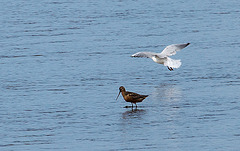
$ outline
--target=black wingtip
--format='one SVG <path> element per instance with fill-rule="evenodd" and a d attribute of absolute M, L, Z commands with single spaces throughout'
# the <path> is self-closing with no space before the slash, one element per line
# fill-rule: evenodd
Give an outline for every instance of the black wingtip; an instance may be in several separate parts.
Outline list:
<path fill-rule="evenodd" d="M 187 43 L 186 46 L 187 46 L 191 43 Z"/>

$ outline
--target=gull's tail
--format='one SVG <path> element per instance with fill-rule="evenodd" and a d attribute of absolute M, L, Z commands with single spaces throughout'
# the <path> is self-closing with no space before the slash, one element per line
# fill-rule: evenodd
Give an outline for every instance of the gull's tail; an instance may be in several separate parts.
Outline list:
<path fill-rule="evenodd" d="M 167 66 L 173 68 L 179 68 L 181 65 L 181 60 L 175 60 L 168 57 L 167 58 L 164 63 L 164 66 Z"/>

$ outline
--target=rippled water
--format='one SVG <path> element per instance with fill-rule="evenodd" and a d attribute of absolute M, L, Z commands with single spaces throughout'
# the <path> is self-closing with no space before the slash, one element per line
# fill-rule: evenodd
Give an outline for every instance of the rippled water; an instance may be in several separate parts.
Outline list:
<path fill-rule="evenodd" d="M 140 1 L 136 0 L 116 1 L 66 1 L 62 0 L 56 1 L 22 1 L 2 1 L 0 7 L 0 42 L 1 46 L 0 57 L 0 139 L 0 150 L 124 150 L 238 150 L 240 137 L 240 93 L 240 71 L 239 67 L 240 54 L 239 49 L 240 21 L 239 0 L 201 1 Z M 136 59 L 128 56 L 139 51 L 147 51 L 160 52 L 166 45 L 187 42 L 192 43 L 172 58 L 182 59 L 182 66 L 173 72 L 149 59 Z M 150 96 L 139 105 L 138 110 L 132 110 L 123 106 L 129 105 L 121 97 L 116 101 L 118 89 L 122 84 L 127 90 Z"/>

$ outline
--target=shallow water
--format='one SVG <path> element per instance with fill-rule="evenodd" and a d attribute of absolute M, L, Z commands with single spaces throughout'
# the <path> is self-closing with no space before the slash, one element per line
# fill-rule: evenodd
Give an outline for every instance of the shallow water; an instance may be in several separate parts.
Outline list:
<path fill-rule="evenodd" d="M 240 130 L 239 115 L 240 107 L 240 87 L 239 50 L 240 20 L 239 1 L 229 1 L 225 0 L 217 1 L 158 1 L 144 2 L 135 0 L 119 1 L 83 1 L 79 2 L 62 0 L 56 1 L 11 1 L 1 3 L 0 8 L 1 16 L 0 41 L 1 45 L 0 62 L 0 121 L 0 150 L 93 150 L 229 150 L 239 150 Z M 173 72 L 149 59 L 141 58 L 131 58 L 130 55 L 139 51 L 147 51 L 160 52 L 166 45 L 191 42 L 191 44 L 171 58 L 182 59 L 182 66 Z M 128 104 L 121 97 L 116 101 L 118 89 L 122 84 L 127 90 L 150 96 L 138 105 L 138 109 L 124 108 Z"/>

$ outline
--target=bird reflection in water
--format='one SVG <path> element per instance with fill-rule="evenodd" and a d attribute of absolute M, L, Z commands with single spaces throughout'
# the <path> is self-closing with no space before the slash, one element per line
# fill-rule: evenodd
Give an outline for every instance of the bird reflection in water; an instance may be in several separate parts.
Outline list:
<path fill-rule="evenodd" d="M 127 136 L 128 138 L 129 136 L 129 131 L 133 131 L 137 129 L 135 128 L 140 128 L 145 125 L 143 124 L 146 117 L 147 119 L 146 113 L 147 115 L 147 111 L 143 109 L 138 109 L 134 108 L 136 109 L 129 109 L 121 114 L 119 126 L 119 132 L 120 130 L 122 134 L 121 136 L 123 137 L 122 140 L 125 141 Z"/>
<path fill-rule="evenodd" d="M 152 96 L 153 100 L 157 100 L 172 101 L 170 102 L 175 101 L 179 101 L 182 97 L 182 92 L 181 87 L 178 86 L 173 84 L 160 84 L 159 86 L 155 87 L 153 93 L 152 91 Z"/>
<path fill-rule="evenodd" d="M 123 113 L 122 114 L 122 118 L 125 119 L 129 119 L 138 118 L 136 119 L 142 118 L 142 115 L 146 114 L 146 111 L 142 109 L 140 109 L 134 108 L 136 109 L 132 109 L 127 111 Z"/>

